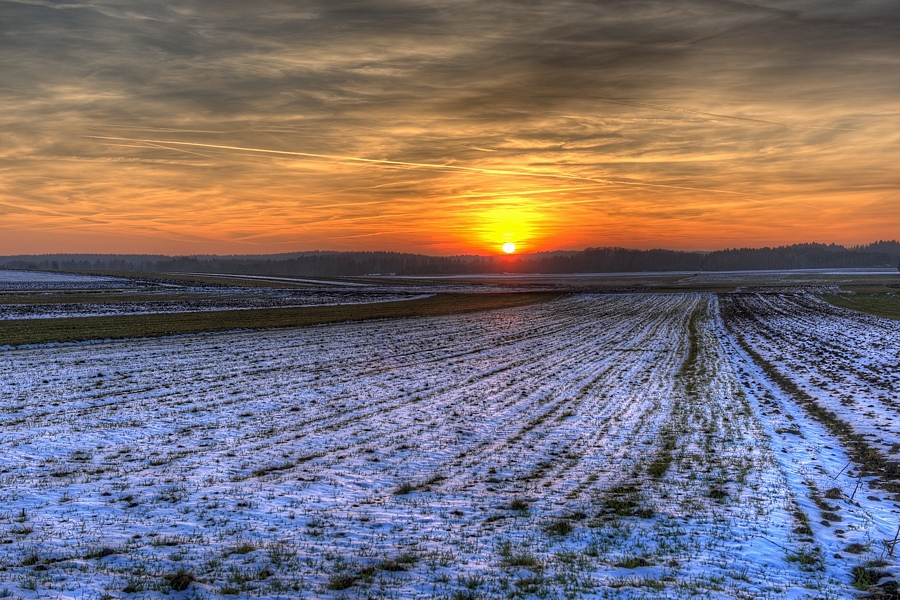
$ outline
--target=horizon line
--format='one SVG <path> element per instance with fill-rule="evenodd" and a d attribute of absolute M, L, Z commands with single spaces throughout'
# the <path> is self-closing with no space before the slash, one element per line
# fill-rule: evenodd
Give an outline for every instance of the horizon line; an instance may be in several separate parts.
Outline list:
<path fill-rule="evenodd" d="M 209 253 L 187 254 L 119 253 L 73 252 L 59 252 L 35 254 L 20 254 L 0 255 L 0 259 L 16 259 L 73 256 L 110 257 L 162 257 L 171 259 L 188 258 L 261 258 L 291 255 L 316 254 L 390 254 L 420 256 L 432 258 L 456 258 L 465 257 L 513 259 L 519 257 L 530 257 L 558 253 L 579 253 L 594 250 L 622 250 L 640 252 L 663 251 L 690 254 L 711 254 L 717 252 L 748 250 L 769 250 L 789 248 L 799 246 L 812 246 L 835 247 L 850 251 L 857 251 L 878 244 L 900 244 L 900 240 L 892 239 L 890 240 L 878 240 L 863 244 L 849 246 L 844 244 L 816 242 L 798 242 L 777 246 L 739 247 L 735 246 L 710 250 L 684 250 L 661 247 L 641 248 L 618 246 L 589 246 L 578 250 L 566 249 L 559 249 L 509 254 L 498 253 L 494 254 L 456 254 L 442 255 L 403 251 L 387 250 L 303 250 L 255 254 L 215 254 Z"/>

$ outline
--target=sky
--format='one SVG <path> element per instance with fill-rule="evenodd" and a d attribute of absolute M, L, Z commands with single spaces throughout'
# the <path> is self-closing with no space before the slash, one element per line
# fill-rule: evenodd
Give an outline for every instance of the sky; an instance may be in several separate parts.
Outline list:
<path fill-rule="evenodd" d="M 248 254 L 316 250 L 385 250 L 431 254 L 497 254 L 505 241 L 525 252 L 607 246 L 701 250 L 811 242 L 861 243 L 900 237 L 900 4 L 894 0 L 649 1 L 339 0 L 310 1 L 0 0 L 0 254 L 74 252 L 196 254 Z"/>

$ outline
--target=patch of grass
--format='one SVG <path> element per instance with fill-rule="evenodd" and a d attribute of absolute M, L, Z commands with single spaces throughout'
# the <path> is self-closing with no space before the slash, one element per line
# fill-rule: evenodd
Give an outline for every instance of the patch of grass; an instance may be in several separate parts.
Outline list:
<path fill-rule="evenodd" d="M 867 590 L 881 579 L 889 575 L 888 573 L 879 570 L 870 564 L 855 566 L 851 573 L 853 580 L 853 585 L 856 589 L 864 591 Z"/>
<path fill-rule="evenodd" d="M 853 294 L 833 294 L 819 296 L 825 301 L 835 306 L 891 319 L 900 320 L 900 293 L 855 293 Z"/>
<path fill-rule="evenodd" d="M 261 477 L 273 472 L 288 470 L 296 466 L 294 462 L 290 461 L 286 461 L 286 462 L 259 468 L 253 470 L 251 474 L 255 477 Z M 252 414 L 248 416 L 253 416 Z"/>
<path fill-rule="evenodd" d="M 131 578 L 122 589 L 121 591 L 128 594 L 131 594 L 146 590 L 147 586 L 144 582 L 140 580 L 135 578 Z"/>
<path fill-rule="evenodd" d="M 835 487 L 829 489 L 825 492 L 824 497 L 830 499 L 841 499 L 843 496 L 842 489 Z"/>
<path fill-rule="evenodd" d="M 461 575 L 458 575 L 457 580 L 458 584 L 468 590 L 474 590 L 484 585 L 485 581 L 483 577 L 477 575 L 469 577 L 465 577 Z"/>
<path fill-rule="evenodd" d="M 341 572 L 330 575 L 327 584 L 327 589 L 334 591 L 341 591 L 346 590 L 354 586 L 360 578 L 356 573 Z"/>
<path fill-rule="evenodd" d="M 407 571 L 419 561 L 419 557 L 417 555 L 410 553 L 405 553 L 393 559 L 387 559 L 378 564 L 378 569 L 390 572 L 400 572 Z"/>
<path fill-rule="evenodd" d="M 41 559 L 39 555 L 35 553 L 31 553 L 24 558 L 22 562 L 22 566 L 32 566 L 40 563 Z"/>
<path fill-rule="evenodd" d="M 819 548 L 815 547 L 813 548 L 801 548 L 797 552 L 789 553 L 786 557 L 786 561 L 794 563 L 798 563 L 803 571 L 819 571 L 824 570 L 824 562 Z"/>
<path fill-rule="evenodd" d="M 151 546 L 158 547 L 176 547 L 188 543 L 189 539 L 186 536 L 176 535 L 170 536 L 155 536 L 150 543 Z"/>
<path fill-rule="evenodd" d="M 643 557 L 628 557 L 623 560 L 614 564 L 614 566 L 619 568 L 634 569 L 636 568 L 652 566 L 654 563 Z"/>
<path fill-rule="evenodd" d="M 576 510 L 571 512 L 564 513 L 564 518 L 571 521 L 581 521 L 587 518 L 588 515 L 584 512 L 580 510 Z"/>
<path fill-rule="evenodd" d="M 672 447 L 670 450 L 668 440 L 661 453 L 648 467 L 647 471 L 649 475 L 655 479 L 661 478 L 668 470 L 672 462 L 673 458 L 671 453 L 671 449 L 674 449 L 674 442 L 672 443 Z"/>
<path fill-rule="evenodd" d="M 393 491 L 394 495 L 405 495 L 411 493 L 416 490 L 416 486 L 408 481 L 404 481 Z"/>
<path fill-rule="evenodd" d="M 226 556 L 234 554 L 239 555 L 245 555 L 250 553 L 256 550 L 256 546 L 250 542 L 244 541 L 236 546 L 229 548 L 224 552 Z"/>
<path fill-rule="evenodd" d="M 446 476 L 442 474 L 435 474 L 430 477 L 422 483 L 421 487 L 426 490 L 432 486 L 437 485 L 441 483 L 446 480 Z"/>
<path fill-rule="evenodd" d="M 628 517 L 651 518 L 655 512 L 652 508 L 642 506 L 642 500 L 640 492 L 636 488 L 629 486 L 622 486 L 610 489 L 607 497 L 603 499 L 602 504 L 603 512 L 612 513 L 620 517 Z"/>
<path fill-rule="evenodd" d="M 195 580 L 193 574 L 183 569 L 179 569 L 178 571 L 168 574 L 164 578 L 166 584 L 172 591 L 185 591 Z"/>
<path fill-rule="evenodd" d="M 719 502 L 722 502 L 730 496 L 727 491 L 720 487 L 714 487 L 709 491 L 708 496 L 713 499 Z"/>
<path fill-rule="evenodd" d="M 557 293 L 510 293 L 476 294 L 448 293 L 415 300 L 352 305 L 210 311 L 204 312 L 86 317 L 22 319 L 0 321 L 0 346 L 109 339 L 152 337 L 243 329 L 261 329 L 308 326 L 331 323 L 455 314 L 513 307 L 551 300 L 561 295 Z"/>
<path fill-rule="evenodd" d="M 533 575 L 528 577 L 517 579 L 514 583 L 520 595 L 525 596 L 533 595 L 539 597 L 547 597 L 547 591 L 544 587 L 545 579 L 539 575 Z"/>
<path fill-rule="evenodd" d="M 506 507 L 508 510 L 520 512 L 524 513 L 529 511 L 529 506 L 528 502 L 522 499 L 518 498 L 514 498 Z"/>
<path fill-rule="evenodd" d="M 846 552 L 852 554 L 861 554 L 868 549 L 866 545 L 859 543 L 851 543 L 843 550 Z"/>
<path fill-rule="evenodd" d="M 519 551 L 514 551 L 512 547 L 509 543 L 505 543 L 500 549 L 501 562 L 502 566 L 509 567 L 519 567 L 531 569 L 540 568 L 541 564 L 540 560 L 533 554 L 527 550 Z"/>
<path fill-rule="evenodd" d="M 21 525 L 23 526 L 18 526 L 10 529 L 9 533 L 13 535 L 17 535 L 26 536 L 34 531 L 33 527 Z"/>
<path fill-rule="evenodd" d="M 544 531 L 551 536 L 563 537 L 573 532 L 574 528 L 568 520 L 562 519 L 556 519 L 544 527 Z"/>

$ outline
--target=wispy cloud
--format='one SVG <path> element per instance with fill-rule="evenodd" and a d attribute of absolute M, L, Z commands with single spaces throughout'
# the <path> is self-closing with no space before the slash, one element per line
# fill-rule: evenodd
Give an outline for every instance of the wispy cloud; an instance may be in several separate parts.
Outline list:
<path fill-rule="evenodd" d="M 715 118 L 778 126 L 801 129 L 821 129 L 841 131 L 852 131 L 856 130 L 852 128 L 847 128 L 792 124 L 761 119 L 731 115 L 725 115 L 714 113 L 694 110 L 687 108 L 657 104 L 629 99 L 597 98 L 598 101 L 663 111 L 689 114 Z"/>
<path fill-rule="evenodd" d="M 383 159 L 379 159 L 257 148 L 167 140 L 143 139 L 88 135 L 84 137 L 95 139 L 141 142 L 148 148 L 183 151 L 169 146 L 175 145 L 254 153 L 322 159 L 330 161 L 360 163 L 393 167 L 409 167 L 415 169 L 430 169 L 460 171 L 502 177 L 506 179 L 520 177 L 534 177 L 589 182 L 599 185 L 644 186 L 729 194 L 747 195 L 747 192 L 741 192 L 652 183 L 641 181 L 631 181 L 604 179 L 560 172 L 493 169 L 450 164 L 421 163 Z M 192 153 L 211 158 L 205 154 Z"/>

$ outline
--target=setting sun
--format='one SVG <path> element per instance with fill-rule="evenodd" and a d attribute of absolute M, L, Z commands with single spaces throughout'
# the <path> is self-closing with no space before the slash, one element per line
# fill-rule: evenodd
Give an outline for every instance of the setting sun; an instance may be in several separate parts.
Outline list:
<path fill-rule="evenodd" d="M 504 253 L 509 254 L 510 254 L 514 253 L 516 249 L 516 245 L 511 242 L 507 242 L 502 245 L 502 249 Z"/>

